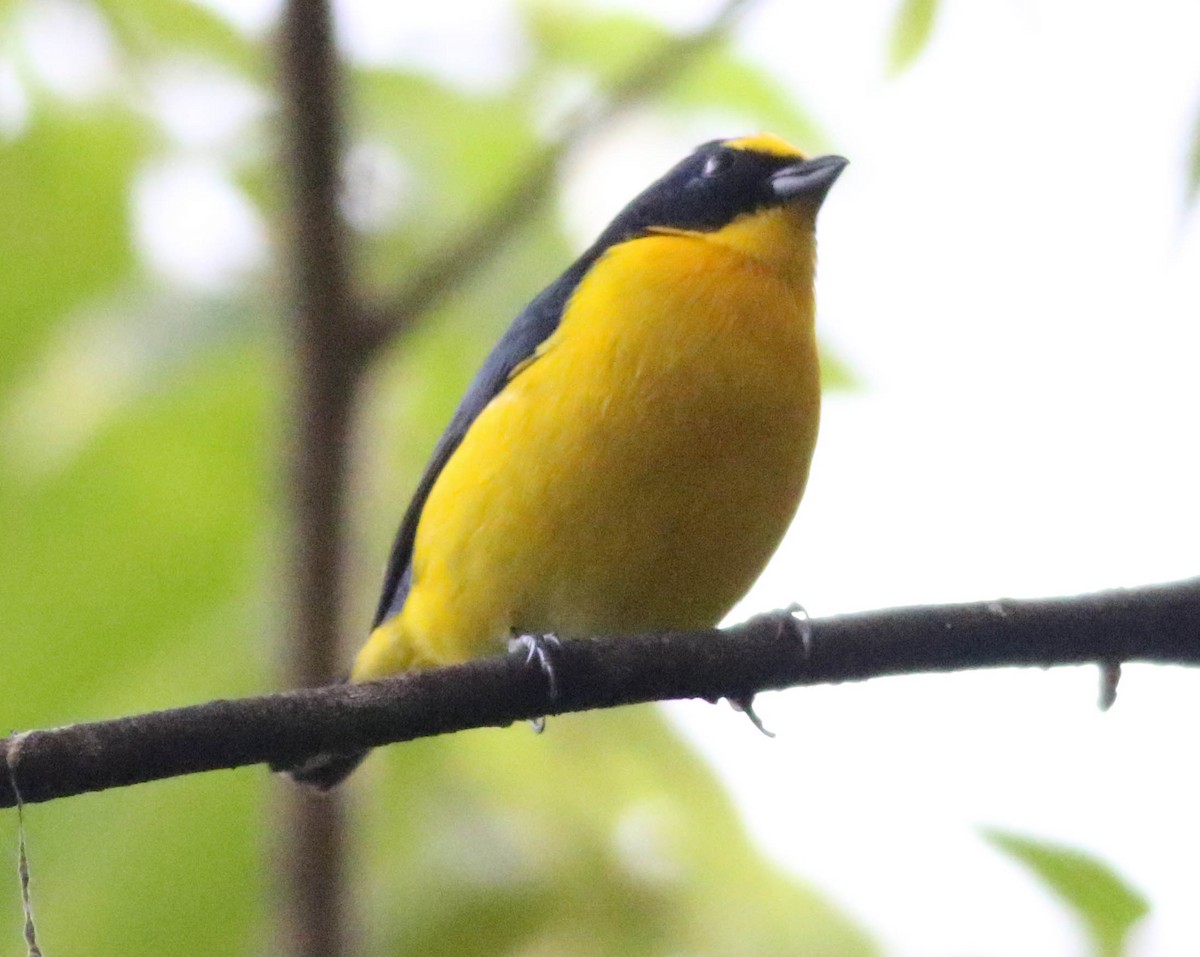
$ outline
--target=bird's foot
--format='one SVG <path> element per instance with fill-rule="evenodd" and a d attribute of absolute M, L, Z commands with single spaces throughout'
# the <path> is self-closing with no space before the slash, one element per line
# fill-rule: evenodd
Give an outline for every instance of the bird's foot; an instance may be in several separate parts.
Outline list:
<path fill-rule="evenodd" d="M 554 700 L 558 695 L 558 682 L 553 658 L 555 653 L 563 646 L 557 636 L 551 633 L 544 634 L 522 634 L 511 637 L 508 642 L 508 651 L 513 654 L 524 653 L 526 666 L 536 663 L 538 668 L 546 676 L 549 697 Z M 535 733 L 541 733 L 545 727 L 546 721 L 545 716 L 530 720 L 531 727 Z"/>
<path fill-rule="evenodd" d="M 776 638 L 782 638 L 788 633 L 799 639 L 803 656 L 805 660 L 811 656 L 814 644 L 814 638 L 811 618 L 804 606 L 798 603 L 793 603 L 784 608 L 754 615 L 744 623 L 744 627 L 774 626 Z"/>
<path fill-rule="evenodd" d="M 557 676 L 553 659 L 554 654 L 562 647 L 561 641 L 552 633 L 538 635 L 524 634 L 516 635 L 509 639 L 508 646 L 509 652 L 514 654 L 525 653 L 525 666 L 536 662 L 538 667 L 547 679 L 549 698 L 556 698 L 558 694 Z"/>
<path fill-rule="evenodd" d="M 781 627 L 794 627 L 800 640 L 805 659 L 811 656 L 813 644 L 813 634 L 811 617 L 802 604 L 794 602 L 782 610 L 789 620 L 781 624 Z"/>
<path fill-rule="evenodd" d="M 803 656 L 807 659 L 811 655 L 813 646 L 813 635 L 811 619 L 805 608 L 800 603 L 793 603 L 779 612 L 770 612 L 751 620 L 770 621 L 777 625 L 779 638 L 787 631 L 793 632 L 799 639 Z M 749 695 L 732 697 L 728 699 L 733 708 L 745 714 L 757 730 L 766 737 L 774 738 L 775 734 L 767 729 L 753 707 L 754 695 Z"/>

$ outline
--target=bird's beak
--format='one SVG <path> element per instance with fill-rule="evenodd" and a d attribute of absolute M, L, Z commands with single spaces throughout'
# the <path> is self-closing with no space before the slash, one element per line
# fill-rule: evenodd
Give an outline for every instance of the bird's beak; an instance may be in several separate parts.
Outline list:
<path fill-rule="evenodd" d="M 828 191 L 848 164 L 848 160 L 835 154 L 806 160 L 784 167 L 772 175 L 769 180 L 771 190 L 775 198 L 782 203 L 805 199 L 821 203 Z"/>

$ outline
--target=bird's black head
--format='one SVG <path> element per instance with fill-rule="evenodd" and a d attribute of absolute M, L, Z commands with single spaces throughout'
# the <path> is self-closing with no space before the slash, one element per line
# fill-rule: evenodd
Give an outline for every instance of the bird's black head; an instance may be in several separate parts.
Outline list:
<path fill-rule="evenodd" d="M 604 247 L 643 235 L 656 227 L 707 232 L 720 229 L 739 217 L 765 209 L 794 204 L 808 204 L 814 213 L 848 161 L 835 155 L 810 159 L 780 138 L 768 133 L 755 136 L 704 143 L 626 206 L 605 231 L 597 245 Z"/>

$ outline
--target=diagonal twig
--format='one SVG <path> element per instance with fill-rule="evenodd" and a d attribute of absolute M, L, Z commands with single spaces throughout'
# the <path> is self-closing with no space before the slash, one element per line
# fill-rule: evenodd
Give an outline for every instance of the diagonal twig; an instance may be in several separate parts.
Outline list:
<path fill-rule="evenodd" d="M 707 24 L 696 31 L 671 40 L 636 66 L 604 97 L 579 109 L 565 122 L 557 137 L 527 163 L 495 202 L 457 236 L 413 270 L 412 275 L 388 301 L 361 309 L 359 347 L 367 358 L 479 270 L 487 261 L 501 250 L 508 237 L 533 218 L 549 196 L 564 159 L 584 141 L 626 110 L 653 97 L 686 71 L 709 48 L 724 37 L 754 0 L 727 0 Z"/>

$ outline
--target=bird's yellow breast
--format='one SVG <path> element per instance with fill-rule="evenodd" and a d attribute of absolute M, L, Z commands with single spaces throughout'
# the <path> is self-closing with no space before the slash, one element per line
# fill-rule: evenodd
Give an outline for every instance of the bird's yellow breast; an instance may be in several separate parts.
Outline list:
<path fill-rule="evenodd" d="M 353 677 L 361 680 L 416 666 L 458 661 L 499 650 L 509 634 L 553 632 L 564 637 L 716 625 L 758 576 L 787 528 L 803 491 L 819 422 L 819 376 L 813 325 L 811 217 L 791 209 L 742 220 L 714 233 L 662 232 L 613 246 L 588 272 L 570 300 L 557 330 L 477 417 L 435 483 L 421 514 L 413 550 L 413 585 L 401 614 L 379 626 L 359 657 Z"/>

